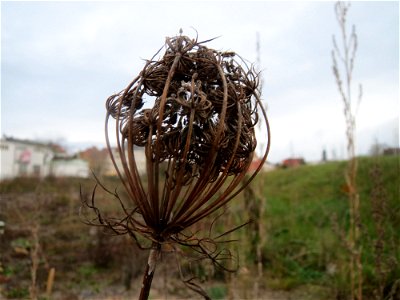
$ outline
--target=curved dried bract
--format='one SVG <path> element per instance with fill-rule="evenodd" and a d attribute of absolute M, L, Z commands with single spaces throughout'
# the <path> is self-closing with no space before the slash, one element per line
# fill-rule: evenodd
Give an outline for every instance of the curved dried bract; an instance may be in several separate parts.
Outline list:
<path fill-rule="evenodd" d="M 249 69 L 242 59 L 233 52 L 221 52 L 208 48 L 202 43 L 182 35 L 166 39 L 164 55 L 159 60 L 153 59 L 147 61 L 142 71 L 124 90 L 108 98 L 106 105 L 107 109 L 106 127 L 107 143 L 118 173 L 129 195 L 145 224 L 146 230 L 139 226 L 136 231 L 159 243 L 170 240 L 172 236 L 176 239 L 179 233 L 224 205 L 247 185 L 241 184 L 252 160 L 256 146 L 255 127 L 259 117 L 257 112 L 262 111 L 261 118 L 268 124 L 265 112 L 262 106 L 258 88 L 259 83 L 258 75 L 251 66 Z M 143 147 L 146 154 L 146 180 L 141 180 L 136 163 L 134 149 Z M 119 168 L 112 151 L 109 139 L 110 126 L 114 126 L 117 142 L 117 150 L 123 165 Z M 269 149 L 269 130 L 267 132 L 268 146 L 263 157 L 264 163 Z"/>
<path fill-rule="evenodd" d="M 190 248 L 198 259 L 209 258 L 215 266 L 226 269 L 226 260 L 232 260 L 234 256 L 229 250 L 220 250 L 218 245 L 232 241 L 224 239 L 233 229 L 217 236 L 212 235 L 211 224 L 208 236 L 198 236 L 193 225 L 225 205 L 246 187 L 259 171 L 267 158 L 270 142 L 270 134 L 268 120 L 260 98 L 258 74 L 233 52 L 222 52 L 207 48 L 204 44 L 209 41 L 200 42 L 181 35 L 166 39 L 164 55 L 155 60 L 161 49 L 149 60 L 136 78 L 122 91 L 108 98 L 106 104 L 107 111 L 105 128 L 107 144 L 112 161 L 132 203 L 134 208 L 127 208 L 117 193 L 109 190 L 96 179 L 98 185 L 121 204 L 125 217 L 104 218 L 95 204 L 95 188 L 90 199 L 81 195 L 83 206 L 82 212 L 87 224 L 105 227 L 116 234 L 128 234 L 140 245 L 137 233 L 151 242 L 151 249 L 139 299 L 147 300 L 158 254 L 166 246 Z M 266 149 L 258 167 L 250 176 L 246 175 L 253 158 L 257 143 L 254 127 L 261 119 L 266 125 Z M 146 175 L 140 175 L 135 157 L 135 148 L 144 150 L 146 157 Z M 187 286 L 209 299 L 203 290 L 191 278 L 183 280 Z M 113 151 L 110 136 L 116 136 L 117 152 Z M 91 219 L 85 214 L 89 211 L 93 214 Z"/>

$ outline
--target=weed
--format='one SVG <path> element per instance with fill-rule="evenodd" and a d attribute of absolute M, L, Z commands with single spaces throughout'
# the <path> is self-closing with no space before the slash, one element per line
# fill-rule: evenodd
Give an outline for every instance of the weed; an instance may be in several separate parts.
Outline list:
<path fill-rule="evenodd" d="M 97 273 L 98 273 L 98 271 L 96 267 L 92 265 L 88 264 L 86 265 L 80 266 L 77 271 L 78 271 L 78 274 L 85 278 L 90 278 Z"/>
<path fill-rule="evenodd" d="M 32 245 L 30 239 L 21 237 L 16 239 L 11 242 L 11 245 L 13 248 L 18 247 L 22 248 L 27 249 L 31 248 Z"/>
<path fill-rule="evenodd" d="M 12 299 L 25 299 L 29 298 L 29 289 L 26 287 L 15 287 L 13 288 L 12 288 L 6 292 L 6 297 Z"/>
<path fill-rule="evenodd" d="M 207 291 L 211 299 L 216 299 L 214 300 L 221 299 L 225 299 L 227 292 L 227 290 L 225 286 L 223 285 L 218 285 L 210 287 Z"/>
<path fill-rule="evenodd" d="M 347 27 L 347 15 L 350 4 L 338 1 L 335 6 L 335 13 L 340 29 L 342 41 L 341 48 L 337 44 L 335 36 L 333 36 L 333 43 L 332 58 L 333 64 L 332 68 L 339 92 L 344 105 L 344 113 L 346 124 L 346 132 L 348 160 L 345 176 L 346 183 L 345 187 L 348 195 L 349 211 L 349 227 L 346 232 L 347 236 L 346 239 L 342 240 L 344 247 L 348 250 L 349 258 L 349 263 L 351 294 L 351 299 L 356 299 L 361 300 L 363 293 L 362 289 L 363 279 L 362 269 L 363 267 L 361 257 L 362 257 L 361 232 L 360 198 L 356 180 L 357 174 L 358 162 L 356 156 L 356 148 L 355 144 L 356 134 L 356 116 L 362 95 L 362 85 L 359 86 L 358 101 L 355 106 L 352 97 L 352 76 L 358 43 L 358 39 L 354 24 L 350 34 L 348 36 Z M 345 235 L 341 233 L 341 238 Z"/>

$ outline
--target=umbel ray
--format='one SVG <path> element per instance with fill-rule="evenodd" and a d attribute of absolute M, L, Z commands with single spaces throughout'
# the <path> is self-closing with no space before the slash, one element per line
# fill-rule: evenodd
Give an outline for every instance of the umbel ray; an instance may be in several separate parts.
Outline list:
<path fill-rule="evenodd" d="M 97 180 L 99 185 L 120 203 L 124 214 L 123 218 L 105 218 L 95 204 L 95 191 L 90 199 L 83 197 L 82 213 L 92 212 L 92 216 L 86 215 L 85 219 L 88 224 L 106 227 L 116 234 L 128 234 L 137 242 L 144 239 L 149 241 L 150 254 L 144 276 L 140 299 L 147 299 L 155 269 L 160 253 L 165 245 L 190 248 L 202 257 L 210 259 L 218 266 L 225 268 L 219 261 L 231 257 L 230 251 L 222 251 L 217 247 L 224 235 L 213 236 L 211 230 L 208 237 L 199 237 L 191 231 L 193 225 L 222 208 L 245 188 L 262 168 L 270 149 L 270 131 L 267 116 L 261 100 L 259 85 L 259 74 L 234 52 L 221 52 L 204 46 L 212 40 L 200 42 L 182 35 L 166 39 L 165 44 L 145 65 L 141 71 L 124 90 L 106 99 L 106 140 L 112 162 L 129 198 L 131 208 L 124 204 L 117 193 L 109 190 Z M 266 146 L 259 165 L 253 173 L 248 173 L 257 145 L 255 128 L 262 121 L 266 129 Z M 143 149 L 146 157 L 146 170 L 144 175 L 140 174 L 135 149 Z M 207 294 L 190 279 L 184 281 L 188 286 L 208 298 Z M 112 148 L 111 137 L 116 138 L 116 152 Z M 164 48 L 164 53 L 160 58 L 155 59 Z"/>

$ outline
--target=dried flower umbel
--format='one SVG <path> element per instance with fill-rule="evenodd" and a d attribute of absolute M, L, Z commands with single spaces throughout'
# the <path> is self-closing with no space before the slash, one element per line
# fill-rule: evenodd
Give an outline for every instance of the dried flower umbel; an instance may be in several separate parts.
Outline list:
<path fill-rule="evenodd" d="M 244 189 L 261 168 L 268 155 L 270 137 L 267 117 L 260 98 L 258 74 L 233 52 L 221 52 L 203 46 L 207 41 L 202 42 L 181 35 L 166 39 L 164 55 L 158 60 L 154 59 L 162 49 L 151 59 L 147 61 L 142 71 L 123 91 L 108 98 L 107 102 L 106 131 L 107 145 L 116 170 L 135 208 L 130 211 L 121 203 L 126 215 L 122 220 L 104 219 L 94 204 L 94 195 L 91 202 L 85 201 L 86 206 L 93 209 L 97 216 L 90 223 L 110 228 L 117 234 L 129 233 L 137 242 L 137 233 L 153 242 L 143 283 L 140 299 L 147 299 L 156 264 L 163 244 L 188 246 L 218 264 L 217 253 L 214 246 L 219 238 L 199 238 L 186 231 L 194 224 L 222 207 Z M 255 126 L 259 119 L 259 111 L 267 129 L 266 137 L 268 143 L 260 165 L 252 175 L 245 176 L 252 161 L 256 146 Z M 140 177 L 134 150 L 143 146 L 146 157 L 146 176 Z M 113 125 L 116 137 L 118 158 L 114 155 L 109 138 Z M 185 283 L 208 298 L 201 289 L 189 280 Z M 118 194 L 109 192 L 119 199 Z"/>

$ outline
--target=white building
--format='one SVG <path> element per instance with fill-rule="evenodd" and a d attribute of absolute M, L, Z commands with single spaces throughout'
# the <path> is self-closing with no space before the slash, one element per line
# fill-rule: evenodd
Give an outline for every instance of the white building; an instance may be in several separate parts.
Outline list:
<path fill-rule="evenodd" d="M 57 177 L 82 177 L 86 178 L 90 176 L 89 165 L 87 161 L 80 159 L 76 157 L 55 157 L 52 162 L 51 175 Z"/>
<path fill-rule="evenodd" d="M 146 174 L 146 156 L 145 152 L 144 147 L 136 147 L 135 146 L 134 151 L 135 160 L 139 175 L 143 175 Z M 113 164 L 110 156 L 108 154 L 105 164 L 105 175 L 108 176 L 116 176 L 118 175 Z M 120 155 L 116 148 L 112 148 L 112 152 L 115 160 L 119 170 L 123 173 L 123 168 Z M 128 156 L 127 152 L 126 154 L 126 158 Z"/>
<path fill-rule="evenodd" d="M 8 137 L 4 137 L 0 139 L 0 180 L 9 179 L 24 176 L 42 178 L 48 176 L 66 177 L 70 176 L 79 177 L 89 177 L 89 167 L 87 162 L 78 158 L 73 158 L 57 155 L 54 145 L 25 140 L 21 140 Z"/>
<path fill-rule="evenodd" d="M 51 163 L 55 154 L 51 146 L 35 142 L 5 137 L 0 140 L 0 180 L 14 178 L 20 176 L 29 176 L 44 177 L 50 175 L 51 169 Z"/>

